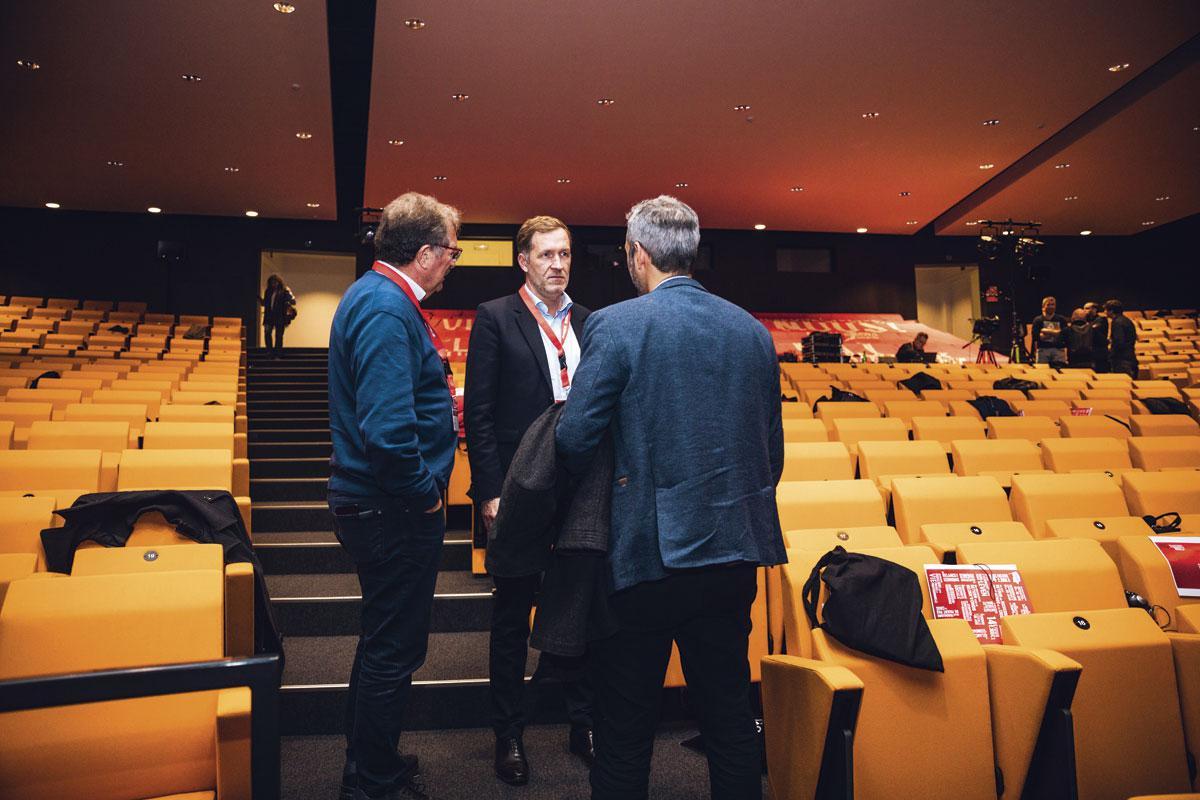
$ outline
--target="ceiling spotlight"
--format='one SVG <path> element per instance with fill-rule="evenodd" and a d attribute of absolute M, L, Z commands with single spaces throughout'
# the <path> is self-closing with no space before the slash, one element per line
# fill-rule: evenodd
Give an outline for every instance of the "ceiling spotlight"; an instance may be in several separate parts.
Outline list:
<path fill-rule="evenodd" d="M 451 96 L 454 101 L 461 102 L 465 101 L 470 98 L 468 94 L 460 93 L 456 93 L 451 95 Z"/>
<path fill-rule="evenodd" d="M 871 119 L 878 118 L 881 114 L 878 112 L 868 112 L 861 115 L 863 119 Z"/>
<path fill-rule="evenodd" d="M 258 216 L 259 212 L 252 210 L 248 210 L 244 212 L 245 216 L 253 218 Z"/>
<path fill-rule="evenodd" d="M 675 188 L 688 188 L 689 184 L 686 182 L 678 182 L 674 184 Z"/>
<path fill-rule="evenodd" d="M 1144 221 L 1140 224 L 1144 227 L 1152 226 L 1156 224 L 1156 222 L 1154 221 Z"/>
<path fill-rule="evenodd" d="M 919 224 L 919 220 L 909 220 L 904 224 L 911 226 Z"/>
<path fill-rule="evenodd" d="M 906 197 L 910 196 L 910 192 L 906 191 L 902 191 L 898 193 L 900 197 Z"/>
<path fill-rule="evenodd" d="M 236 173 L 240 171 L 240 168 L 235 166 L 226 166 L 223 170 L 227 173 Z"/>
<path fill-rule="evenodd" d="M 758 223 L 753 226 L 754 230 L 756 230 L 761 231 L 766 229 L 766 225 L 761 223 Z"/>
<path fill-rule="evenodd" d="M 1067 196 L 1063 197 L 1064 201 L 1073 201 L 1078 199 L 1078 196 L 1074 195 L 1069 195 L 1071 196 Z"/>
<path fill-rule="evenodd" d="M 305 131 L 298 131 L 295 135 L 297 139 L 304 140 L 308 140 L 312 138 L 312 133 Z"/>
<path fill-rule="evenodd" d="M 157 214 L 161 213 L 162 209 L 158 207 L 151 206 L 146 208 L 147 212 L 153 214 Z"/>
<path fill-rule="evenodd" d="M 1063 169 L 1068 168 L 1072 165 L 1069 163 L 1060 163 L 1054 165 L 1054 169 Z"/>
<path fill-rule="evenodd" d="M 982 122 L 983 126 L 995 126 L 1000 124 L 1000 119 L 989 119 Z"/>
<path fill-rule="evenodd" d="M 201 76 L 195 74 L 187 73 L 180 75 L 182 79 L 188 82 L 197 83 L 202 80 Z"/>
<path fill-rule="evenodd" d="M 1123 71 L 1128 68 L 1129 68 L 1130 64 L 1128 63 L 1119 63 L 1108 66 L 1107 70 L 1114 73 Z"/>
<path fill-rule="evenodd" d="M 567 184 L 571 183 L 571 178 L 561 177 L 556 179 L 556 183 L 561 184 Z"/>
<path fill-rule="evenodd" d="M 320 207 L 320 203 L 312 202 L 306 203 L 307 208 L 316 208 Z"/>
<path fill-rule="evenodd" d="M 295 11 L 295 7 L 293 4 L 285 2 L 275 2 L 273 5 L 274 10 L 282 14 L 290 14 Z"/>
<path fill-rule="evenodd" d="M 414 31 L 422 29 L 426 26 L 425 21 L 417 18 L 404 19 L 403 25 L 407 28 Z"/>
<path fill-rule="evenodd" d="M 1092 234 L 1092 230 L 1086 230 L 1086 229 L 1080 231 L 1080 235 L 1083 236 L 1088 236 Z"/>
<path fill-rule="evenodd" d="M 106 162 L 107 165 L 111 167 L 123 167 L 125 164 L 125 162 L 117 160 L 111 160 Z"/>
<path fill-rule="evenodd" d="M 401 146 L 405 144 L 405 140 L 399 139 L 388 139 L 387 143 L 392 146 Z"/>
<path fill-rule="evenodd" d="M 35 71 L 40 69 L 40 64 L 37 62 L 30 59 L 17 59 L 16 63 L 20 68 L 31 71 Z"/>
<path fill-rule="evenodd" d="M 1154 197 L 1155 201 L 1159 201 L 1159 202 L 1168 200 L 1172 199 L 1167 195 L 1162 195 L 1164 196 L 1160 196 Z"/>
<path fill-rule="evenodd" d="M 615 99 L 609 98 L 601 98 L 597 100 L 597 104 L 601 106 L 610 106 L 615 104 Z"/>
<path fill-rule="evenodd" d="M 792 186 L 790 189 L 791 192 L 800 192 L 804 191 L 803 187 L 799 186 Z"/>
<path fill-rule="evenodd" d="M 975 221 L 967 221 L 964 225 L 971 226 L 975 226 L 979 225 L 979 221 L 977 220 Z"/>
<path fill-rule="evenodd" d="M 733 110 L 738 111 L 746 111 L 750 110 L 751 106 L 747 104 L 734 105 Z"/>
<path fill-rule="evenodd" d="M 439 182 L 443 182 L 447 180 L 447 176 L 438 175 L 433 177 L 433 180 Z"/>
<path fill-rule="evenodd" d="M 46 202 L 44 207 L 51 209 L 60 209 L 60 204 L 56 202 Z"/>
<path fill-rule="evenodd" d="M 986 163 L 984 164 L 980 164 L 979 167 L 980 170 L 989 170 L 996 166 L 992 163 Z"/>
<path fill-rule="evenodd" d="M 858 227 L 856 230 L 857 233 L 862 234 L 866 233 L 868 232 L 868 228 L 864 227 Z"/>

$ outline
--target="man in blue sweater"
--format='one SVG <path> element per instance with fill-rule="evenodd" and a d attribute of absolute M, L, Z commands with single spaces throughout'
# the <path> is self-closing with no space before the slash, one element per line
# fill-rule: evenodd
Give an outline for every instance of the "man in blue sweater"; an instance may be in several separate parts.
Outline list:
<path fill-rule="evenodd" d="M 347 761 L 342 784 L 342 798 L 424 798 L 414 759 L 398 755 L 397 747 L 412 675 L 425 661 L 435 581 L 445 528 L 442 499 L 452 468 L 458 427 L 451 376 L 436 335 L 421 313 L 420 301 L 440 288 L 462 251 L 457 246 L 459 211 L 428 196 L 409 192 L 392 201 L 384 210 L 375 235 L 376 263 L 344 295 L 333 320 L 329 351 L 329 403 L 333 450 L 328 494 L 337 538 L 356 564 L 362 595 L 362 631 L 350 680 L 347 716 Z"/>

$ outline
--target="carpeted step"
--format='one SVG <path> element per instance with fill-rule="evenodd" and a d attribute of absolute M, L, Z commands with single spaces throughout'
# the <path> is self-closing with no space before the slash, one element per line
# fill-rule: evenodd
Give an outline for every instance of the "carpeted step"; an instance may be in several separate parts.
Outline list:
<path fill-rule="evenodd" d="M 324 477 L 252 478 L 250 484 L 250 497 L 256 501 L 318 501 L 326 498 L 328 479 Z"/>
<path fill-rule="evenodd" d="M 322 441 L 316 441 L 256 442 L 248 443 L 249 456 L 252 461 L 260 459 L 289 458 L 323 458 L 328 459 L 332 453 L 332 442 L 328 439 Z"/>
<path fill-rule="evenodd" d="M 330 463 L 329 456 L 310 458 L 257 458 L 252 460 L 250 464 L 251 479 L 286 478 L 319 477 L 327 479 L 330 473 Z"/>
<path fill-rule="evenodd" d="M 248 432 L 248 440 L 250 444 L 270 442 L 317 442 L 330 441 L 330 430 L 327 423 L 322 427 L 313 427 L 302 429 L 295 428 L 280 430 L 267 430 L 251 425 Z"/>
<path fill-rule="evenodd" d="M 287 532 L 255 529 L 254 536 L 255 551 L 266 575 L 354 573 L 354 564 L 332 534 L 332 521 L 326 508 L 324 519 L 328 521 L 328 527 L 323 531 L 317 526 L 305 528 L 296 527 L 288 530 L 306 531 L 298 534 Z M 443 544 L 439 570 L 469 570 L 471 565 L 471 544 L 468 531 L 448 530 Z"/>
<path fill-rule="evenodd" d="M 256 414 L 248 420 L 250 432 L 263 431 L 298 430 L 303 430 L 316 428 L 329 429 L 329 414 L 319 414 L 315 412 L 309 412 L 292 417 L 262 417 L 261 412 Z"/>

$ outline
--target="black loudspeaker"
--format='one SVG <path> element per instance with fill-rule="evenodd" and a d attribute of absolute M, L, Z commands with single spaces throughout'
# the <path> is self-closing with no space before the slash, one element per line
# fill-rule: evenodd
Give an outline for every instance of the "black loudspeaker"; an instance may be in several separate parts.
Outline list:
<path fill-rule="evenodd" d="M 166 241 L 157 241 L 157 260 L 161 263 L 168 265 L 179 265 L 185 263 L 186 259 L 186 248 L 184 244 L 180 242 Z"/>

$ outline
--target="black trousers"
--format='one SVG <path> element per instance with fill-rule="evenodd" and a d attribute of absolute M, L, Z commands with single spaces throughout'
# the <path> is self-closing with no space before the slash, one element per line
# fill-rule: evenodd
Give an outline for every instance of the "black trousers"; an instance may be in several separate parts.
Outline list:
<path fill-rule="evenodd" d="M 1138 364 L 1136 360 L 1123 358 L 1113 357 L 1111 360 L 1111 372 L 1116 373 L 1124 373 L 1130 375 L 1132 378 L 1137 379 L 1138 371 Z"/>
<path fill-rule="evenodd" d="M 740 564 L 677 572 L 664 580 L 640 584 L 610 598 L 621 632 L 594 645 L 592 664 L 597 696 L 595 734 L 596 761 L 591 773 L 592 800 L 639 800 L 647 797 L 649 774 L 665 674 L 673 640 L 678 646 L 691 700 L 695 706 L 708 757 L 711 795 L 714 800 L 761 800 L 761 752 L 749 703 L 748 639 L 751 626 L 750 609 L 757 592 L 756 566 Z"/>
<path fill-rule="evenodd" d="M 285 327 L 283 324 L 277 324 L 264 323 L 264 346 L 271 349 L 281 349 L 283 346 L 283 339 Z M 272 331 L 274 331 L 274 343 L 272 343 Z"/>
<path fill-rule="evenodd" d="M 443 511 L 431 514 L 406 509 L 402 503 L 384 498 L 358 498 L 330 493 L 329 504 L 334 515 L 336 536 L 355 563 L 362 592 L 362 628 L 350 680 L 346 720 L 347 756 L 356 760 L 360 788 L 372 795 L 382 795 L 403 772 L 397 749 L 413 674 L 426 661 L 434 589 L 445 528 Z"/>
<path fill-rule="evenodd" d="M 495 588 L 489 645 L 489 674 L 493 711 L 493 727 L 497 738 L 521 737 L 526 721 L 524 711 L 524 678 L 530 632 L 529 618 L 542 582 L 540 574 L 516 578 L 493 577 Z M 568 718 L 572 729 L 592 727 L 593 692 L 589 679 L 563 683 Z"/>

